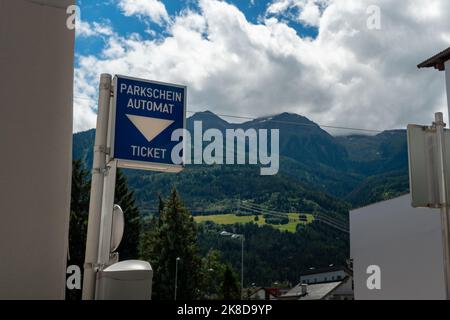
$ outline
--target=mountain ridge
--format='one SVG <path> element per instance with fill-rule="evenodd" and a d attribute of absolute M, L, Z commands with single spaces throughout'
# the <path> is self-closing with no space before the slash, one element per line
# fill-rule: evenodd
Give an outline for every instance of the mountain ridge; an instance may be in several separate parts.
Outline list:
<path fill-rule="evenodd" d="M 272 179 L 274 184 L 281 183 L 280 188 L 291 195 L 287 188 L 302 190 L 309 189 L 314 193 L 328 195 L 337 200 L 356 206 L 381 200 L 407 192 L 407 165 L 406 130 L 387 131 L 374 136 L 354 135 L 335 137 L 324 130 L 317 124 L 303 116 L 290 113 L 283 113 L 238 123 L 230 123 L 210 111 L 206 111 L 194 114 L 186 120 L 188 130 L 193 131 L 193 121 L 202 121 L 203 130 L 214 128 L 221 130 L 241 128 L 245 130 L 250 128 L 259 129 L 280 129 L 280 169 L 279 176 Z M 246 166 L 196 166 L 190 165 L 179 175 L 164 174 L 126 170 L 131 187 L 135 192 L 138 201 L 149 213 L 153 204 L 152 197 L 156 197 L 158 192 L 166 192 L 158 189 L 167 189 L 167 185 L 180 187 L 182 182 L 189 185 L 200 194 L 205 194 L 205 199 L 185 189 L 187 200 L 193 208 L 201 204 L 205 209 L 225 207 L 218 204 L 225 194 L 229 198 L 228 205 L 241 195 L 232 192 L 233 186 L 221 179 L 235 180 L 236 184 L 248 184 L 259 190 L 255 191 L 263 201 L 269 201 L 263 194 L 273 192 L 270 181 L 256 177 L 258 171 Z M 74 134 L 73 158 L 82 160 L 88 170 L 92 164 L 92 148 L 95 130 L 90 130 Z M 193 183 L 199 180 L 206 182 L 215 181 L 214 193 L 207 189 L 207 185 L 197 188 Z M 241 180 L 234 179 L 232 175 L 239 176 Z M 369 193 L 371 187 L 377 191 Z M 292 195 L 301 202 L 298 196 Z M 284 185 L 279 179 L 284 180 Z"/>

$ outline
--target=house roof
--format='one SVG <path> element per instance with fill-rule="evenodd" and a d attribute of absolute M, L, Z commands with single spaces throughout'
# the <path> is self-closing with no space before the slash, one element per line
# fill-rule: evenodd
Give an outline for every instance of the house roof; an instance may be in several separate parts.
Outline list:
<path fill-rule="evenodd" d="M 281 293 L 281 289 L 277 288 L 271 288 L 259 287 L 261 288 L 257 288 L 248 296 L 252 296 L 254 295 L 260 291 L 262 291 L 266 292 L 272 296 L 275 297 L 279 296 Z"/>
<path fill-rule="evenodd" d="M 295 287 L 288 292 L 284 295 L 279 298 L 289 300 L 289 299 L 304 300 L 319 300 L 325 297 L 343 283 L 345 281 L 338 281 L 334 282 L 322 283 L 307 285 L 307 294 L 302 296 L 302 285 L 300 284 Z"/>
<path fill-rule="evenodd" d="M 450 47 L 445 50 L 430 58 L 418 65 L 418 68 L 427 68 L 434 67 L 434 68 L 439 70 L 440 71 L 444 71 L 445 69 L 445 62 L 449 60 L 450 60 Z"/>

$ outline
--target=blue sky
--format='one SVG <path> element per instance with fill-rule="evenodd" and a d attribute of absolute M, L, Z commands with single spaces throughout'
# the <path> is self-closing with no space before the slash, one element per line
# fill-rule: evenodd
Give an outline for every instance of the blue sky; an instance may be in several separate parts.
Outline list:
<path fill-rule="evenodd" d="M 167 36 L 166 29 L 151 21 L 145 20 L 136 16 L 126 17 L 118 5 L 119 0 L 78 0 L 76 4 L 80 7 L 81 17 L 82 20 L 90 23 L 94 22 L 110 24 L 117 33 L 125 37 L 133 33 L 137 33 L 145 39 L 153 39 Z M 229 0 L 228 2 L 236 6 L 245 16 L 247 20 L 253 23 L 258 24 L 265 15 L 268 7 L 274 0 L 254 0 L 253 4 L 248 0 Z M 105 39 L 98 37 L 77 37 L 76 42 L 76 55 L 99 55 L 105 44 Z M 170 16 L 180 15 L 182 11 L 188 9 L 195 10 L 199 10 L 196 0 L 161 0 Z M 288 15 L 284 16 L 283 20 L 299 34 L 303 37 L 310 37 L 315 38 L 319 29 L 316 27 L 307 26 L 289 18 L 289 15 L 293 15 L 297 14 L 298 9 L 292 8 Z M 156 32 L 154 36 L 145 31 L 149 28 Z"/>

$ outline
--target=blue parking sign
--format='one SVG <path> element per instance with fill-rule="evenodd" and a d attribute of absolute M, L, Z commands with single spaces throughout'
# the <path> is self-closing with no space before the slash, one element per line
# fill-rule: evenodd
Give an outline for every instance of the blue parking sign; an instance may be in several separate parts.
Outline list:
<path fill-rule="evenodd" d="M 111 152 L 112 158 L 118 160 L 118 165 L 122 167 L 145 169 L 160 171 L 182 171 L 182 165 L 173 162 L 171 157 L 172 149 L 180 142 L 171 140 L 173 132 L 178 129 L 185 129 L 186 107 L 186 87 L 184 86 L 164 83 L 121 76 L 115 76 L 114 81 L 114 91 L 113 114 L 111 141 Z"/>

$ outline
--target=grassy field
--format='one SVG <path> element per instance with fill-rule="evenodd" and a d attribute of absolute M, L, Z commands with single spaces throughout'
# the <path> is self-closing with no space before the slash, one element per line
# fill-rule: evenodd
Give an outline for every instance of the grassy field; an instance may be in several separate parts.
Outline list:
<path fill-rule="evenodd" d="M 259 226 L 266 225 L 265 218 L 261 215 L 259 215 L 259 220 L 255 222 L 255 216 L 237 216 L 234 214 L 219 214 L 221 215 L 197 216 L 193 219 L 198 223 L 209 221 L 220 225 L 243 224 L 249 223 L 253 222 L 258 224 Z M 286 231 L 294 233 L 298 224 L 308 224 L 312 222 L 315 218 L 310 214 L 305 214 L 307 217 L 307 222 L 301 221 L 299 219 L 300 214 L 294 213 L 289 213 L 289 223 L 284 225 L 277 225 L 267 224 L 281 231 Z"/>

